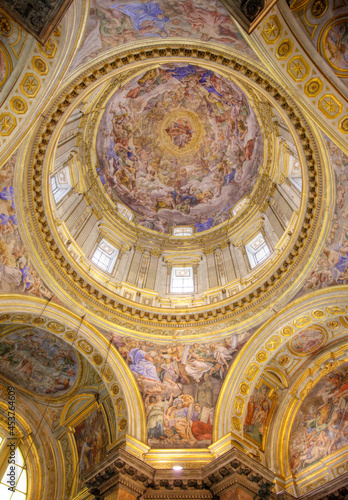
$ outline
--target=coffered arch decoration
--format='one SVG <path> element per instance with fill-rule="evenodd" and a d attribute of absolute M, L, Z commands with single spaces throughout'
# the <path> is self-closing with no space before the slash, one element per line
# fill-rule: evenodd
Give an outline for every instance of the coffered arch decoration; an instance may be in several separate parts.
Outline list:
<path fill-rule="evenodd" d="M 345 107 L 346 93 L 344 62 L 345 46 L 344 36 L 346 9 L 345 2 L 339 2 L 328 0 L 291 1 L 279 0 L 250 37 L 250 44 L 254 50 L 267 67 L 271 67 L 278 81 L 289 89 L 293 97 L 303 104 L 321 129 L 346 152 L 347 148 L 346 137 L 347 132 L 346 121 L 347 116 Z M 337 16 L 343 19 L 341 25 L 332 25 L 331 20 Z M 338 63 L 344 68 L 339 70 Z M 340 36 L 343 41 L 340 45 Z"/>
<path fill-rule="evenodd" d="M 56 296 L 73 304 L 76 311 L 82 311 L 81 305 L 88 308 L 89 318 L 100 327 L 110 329 L 117 325 L 136 335 L 143 334 L 176 336 L 191 332 L 214 334 L 233 325 L 252 327 L 271 315 L 275 296 L 278 301 L 278 309 L 298 291 L 304 278 L 310 269 L 310 261 L 318 255 L 329 228 L 330 214 L 334 205 L 334 185 L 322 141 L 314 126 L 306 121 L 294 102 L 254 60 L 242 61 L 238 54 L 210 44 L 200 45 L 160 41 L 151 43 L 145 52 L 136 45 L 126 52 L 120 49 L 96 63 L 92 63 L 69 79 L 64 91 L 49 104 L 44 115 L 48 118 L 38 124 L 36 137 L 26 143 L 19 153 L 16 186 L 21 186 L 21 178 L 27 178 L 25 197 L 19 196 L 19 217 L 22 228 L 28 222 L 26 230 L 22 230 L 22 237 L 34 257 L 36 267 L 44 280 L 50 282 Z M 287 184 L 271 163 L 263 165 L 264 173 L 258 180 L 248 207 L 210 233 L 212 240 L 203 247 L 199 233 L 190 240 L 179 262 L 187 258 L 187 251 L 200 253 L 202 262 L 213 262 L 221 266 L 222 258 L 216 248 L 220 245 L 222 253 L 225 244 L 241 255 L 247 270 L 236 279 L 236 289 L 227 298 L 225 285 L 220 285 L 216 297 L 190 303 L 191 309 L 179 308 L 169 301 L 153 306 L 154 290 L 140 304 L 141 290 L 134 284 L 121 290 L 106 276 L 88 264 L 84 266 L 77 245 L 66 231 L 66 226 L 48 213 L 47 208 L 53 203 L 48 180 L 54 169 L 47 159 L 55 149 L 66 119 L 78 110 L 88 109 L 88 101 L 104 88 L 106 97 L 112 89 L 124 84 L 130 78 L 159 65 L 172 63 L 186 65 L 200 65 L 240 84 L 254 102 L 260 101 L 259 117 L 270 104 L 275 110 L 274 120 L 280 124 L 285 123 L 302 166 L 303 190 L 299 206 L 289 212 L 289 219 L 294 220 L 293 227 L 286 222 L 278 239 L 270 243 L 274 253 L 257 277 L 248 270 L 244 245 L 253 234 L 238 237 L 237 226 L 253 214 L 259 222 L 253 229 L 265 227 L 267 239 L 267 210 L 270 205 L 274 207 L 279 185 Z M 170 269 L 170 254 L 164 257 L 159 250 L 170 243 L 170 237 L 127 222 L 106 204 L 106 197 L 101 197 L 100 184 L 87 173 L 82 176 L 72 166 L 73 186 L 72 194 L 77 193 L 94 221 L 94 227 L 101 237 L 110 230 L 110 222 L 103 216 L 108 210 L 119 225 L 111 229 L 117 237 L 122 231 L 123 239 L 119 247 L 121 255 L 138 255 L 139 265 L 150 266 L 162 255 L 164 264 Z M 85 124 L 92 126 L 97 109 L 82 116 L 79 138 L 84 145 L 89 138 Z M 262 134 L 270 149 L 275 146 L 272 142 L 272 131 L 265 129 Z M 146 254 L 144 247 L 144 239 L 153 246 Z M 76 163 L 73 148 L 72 155 L 67 159 L 68 163 Z M 310 241 L 315 245 L 309 251 Z"/>
<path fill-rule="evenodd" d="M 26 32 L 2 10 L 0 10 L 1 21 L 0 40 L 0 62 L 1 72 L 0 83 L 1 97 L 0 130 L 1 150 L 0 159 L 1 163 L 5 162 L 16 149 L 30 129 L 31 124 L 48 98 L 54 91 L 58 83 L 60 83 L 72 60 L 78 48 L 79 40 L 82 35 L 87 19 L 89 2 L 76 1 L 68 10 L 62 21 L 55 29 L 45 45 L 42 45 Z"/>
<path fill-rule="evenodd" d="M 17 331 L 32 330 L 32 333 L 41 330 L 47 332 L 47 337 L 58 337 L 56 345 L 67 344 L 75 350 L 81 362 L 84 358 L 91 369 L 84 367 L 83 372 L 93 375 L 90 397 L 98 399 L 98 392 L 94 387 L 105 387 L 105 393 L 110 400 L 108 411 L 110 420 L 114 422 L 114 429 L 110 431 L 110 441 L 129 439 L 133 439 L 140 444 L 145 442 L 146 438 L 144 411 L 139 391 L 130 371 L 126 364 L 115 348 L 90 324 L 83 317 L 79 317 L 64 307 L 55 303 L 32 297 L 8 294 L 0 306 L 0 325 L 11 325 L 12 335 Z M 4 342 L 4 349 L 9 348 Z M 57 386 L 58 391 L 64 388 Z M 50 396 L 45 392 L 46 399 Z M 64 369 L 70 370 L 64 365 Z M 90 387 L 86 381 L 86 387 Z M 140 449 L 139 454 L 143 453 Z"/>
<path fill-rule="evenodd" d="M 344 369 L 346 361 L 347 311 L 346 286 L 313 292 L 291 303 L 258 329 L 236 358 L 224 383 L 216 407 L 213 436 L 214 441 L 224 441 L 223 436 L 229 432 L 231 437 L 264 464 L 277 473 L 277 491 L 285 490 L 296 496 L 307 493 L 318 486 L 316 482 L 322 473 L 323 459 L 325 463 L 325 482 L 347 472 L 342 466 L 342 458 L 346 452 L 346 444 L 335 435 L 336 445 L 327 453 L 328 440 L 324 443 L 319 463 L 309 452 L 316 445 L 297 441 L 305 438 L 296 434 L 296 429 L 306 421 L 308 429 L 315 428 L 317 439 L 320 433 L 315 426 L 316 415 L 312 418 L 313 428 L 310 424 L 308 401 L 316 397 L 311 404 L 319 408 L 326 403 L 331 391 L 334 398 L 345 382 L 344 371 L 336 376 L 335 369 Z M 320 431 L 324 431 L 323 438 L 328 434 L 327 425 L 323 425 Z M 322 385 L 327 383 L 324 399 Z M 333 377 L 341 382 L 335 387 Z M 320 389 L 320 396 L 312 395 Z M 238 371 L 232 368 L 238 365 Z"/>

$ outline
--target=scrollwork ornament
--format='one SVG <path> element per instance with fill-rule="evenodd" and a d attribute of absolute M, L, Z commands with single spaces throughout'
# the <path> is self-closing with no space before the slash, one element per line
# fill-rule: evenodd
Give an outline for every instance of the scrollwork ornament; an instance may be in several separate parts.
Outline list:
<path fill-rule="evenodd" d="M 283 355 L 279 357 L 278 362 L 281 366 L 283 366 L 287 365 L 290 361 L 290 357 L 287 355 Z"/>

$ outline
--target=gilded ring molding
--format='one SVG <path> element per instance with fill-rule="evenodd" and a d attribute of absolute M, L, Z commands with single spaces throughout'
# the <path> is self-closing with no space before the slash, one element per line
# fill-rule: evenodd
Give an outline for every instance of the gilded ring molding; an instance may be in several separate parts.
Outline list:
<path fill-rule="evenodd" d="M 101 118 L 100 111 L 103 110 L 111 94 L 117 88 L 126 84 L 130 78 L 128 72 L 125 79 L 120 74 L 120 79 L 112 79 L 107 88 L 103 87 L 98 95 L 94 99 L 85 116 L 81 120 L 81 125 L 79 153 L 82 172 L 88 194 L 85 199 L 97 214 L 103 214 L 103 218 L 107 220 L 105 224 L 116 224 L 119 233 L 126 236 L 130 241 L 148 248 L 151 253 L 159 252 L 158 247 L 167 251 L 177 251 L 177 244 L 170 235 L 156 232 L 135 224 L 121 216 L 114 204 L 105 192 L 100 181 L 96 182 L 96 167 L 92 152 L 95 146 L 96 132 Z M 265 147 L 263 164 L 260 169 L 259 176 L 247 203 L 239 213 L 217 227 L 203 233 L 197 233 L 184 239 L 188 250 L 203 249 L 204 253 L 214 252 L 217 246 L 227 245 L 233 234 L 240 227 L 251 223 L 252 217 L 256 216 L 261 207 L 266 207 L 274 193 L 276 185 L 274 179 L 276 172 L 275 161 L 271 162 L 274 151 L 274 145 L 269 137 L 273 134 L 277 135 L 276 127 L 273 126 L 270 114 L 267 108 L 268 102 L 260 99 L 252 88 L 247 89 L 241 80 L 235 77 L 238 83 L 248 97 L 259 122 L 264 138 Z M 141 71 L 131 73 L 131 79 Z M 217 69 L 205 64 L 206 69 Z M 221 76 L 226 76 L 225 72 L 220 71 Z M 153 247 L 149 247 L 149 241 L 153 243 Z M 154 65 L 146 70 L 157 67 Z"/>

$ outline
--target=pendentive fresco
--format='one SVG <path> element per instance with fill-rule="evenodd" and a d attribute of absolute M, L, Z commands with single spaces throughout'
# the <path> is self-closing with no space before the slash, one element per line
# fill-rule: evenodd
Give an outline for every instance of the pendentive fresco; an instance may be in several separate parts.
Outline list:
<path fill-rule="evenodd" d="M 144 401 L 147 423 L 148 445 L 154 448 L 190 448 L 205 447 L 212 443 L 212 433 L 215 407 L 221 387 L 231 365 L 237 354 L 251 335 L 252 331 L 247 331 L 242 334 L 232 336 L 216 342 L 184 344 L 177 342 L 163 345 L 148 341 L 140 341 L 128 337 L 114 336 L 113 342 L 128 365 L 137 382 Z"/>
<path fill-rule="evenodd" d="M 336 195 L 336 206 L 331 225 L 331 231 L 327 240 L 323 251 L 305 283 L 301 294 L 335 285 L 344 284 L 348 284 L 348 158 L 333 142 L 326 138 L 326 143 L 329 153 L 332 167 L 335 173 L 337 194 Z"/>
<path fill-rule="evenodd" d="M 72 66 L 72 68 L 94 57 L 101 52 L 129 42 L 141 41 L 145 43 L 152 38 L 184 37 L 196 39 L 206 42 L 216 42 L 226 44 L 237 50 L 244 52 L 250 57 L 256 57 L 239 32 L 221 2 L 216 0 L 165 0 L 142 2 L 134 2 L 130 0 L 115 4 L 109 0 L 92 0 L 91 8 L 84 40 Z"/>

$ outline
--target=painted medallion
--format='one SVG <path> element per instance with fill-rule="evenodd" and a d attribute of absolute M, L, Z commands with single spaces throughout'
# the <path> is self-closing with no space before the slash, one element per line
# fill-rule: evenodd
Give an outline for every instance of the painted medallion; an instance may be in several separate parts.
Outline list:
<path fill-rule="evenodd" d="M 340 19 L 328 28 L 324 35 L 324 53 L 327 60 L 334 68 L 348 73 L 348 19 Z"/>
<path fill-rule="evenodd" d="M 294 336 L 289 343 L 289 347 L 290 351 L 294 354 L 303 355 L 308 355 L 312 353 L 321 347 L 325 343 L 327 335 L 325 335 L 324 330 L 318 327 L 309 327 L 301 331 Z"/>

